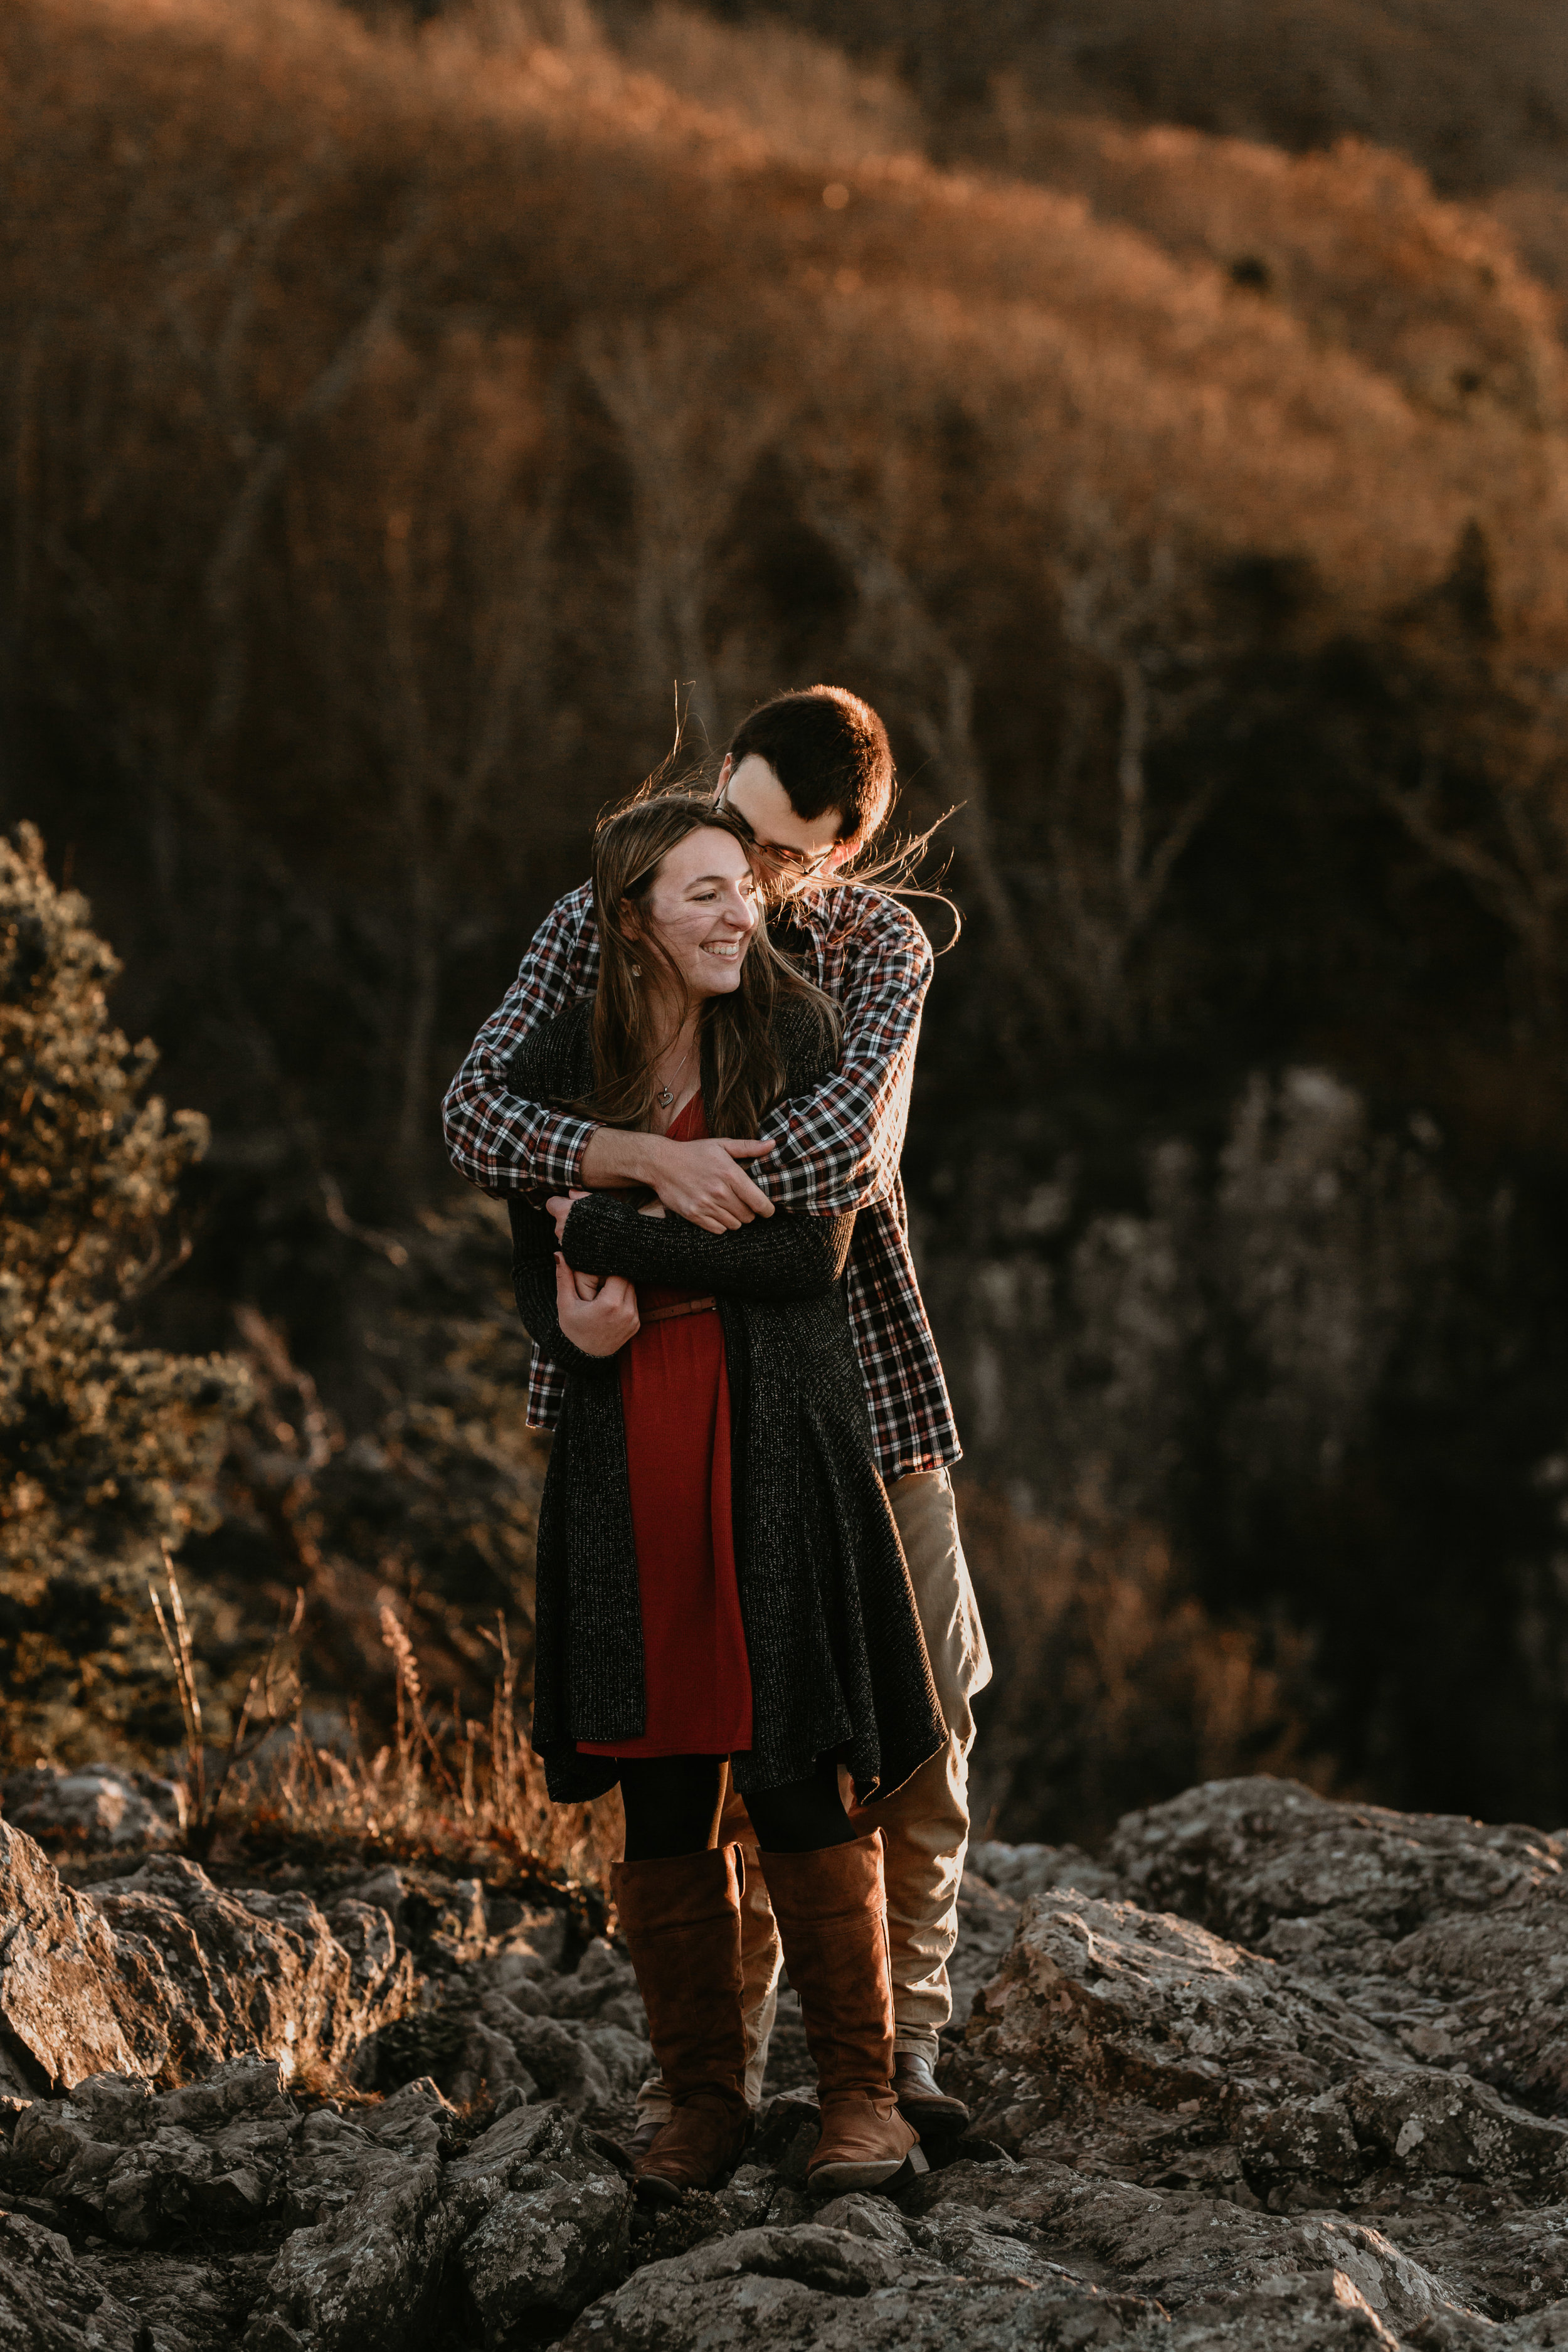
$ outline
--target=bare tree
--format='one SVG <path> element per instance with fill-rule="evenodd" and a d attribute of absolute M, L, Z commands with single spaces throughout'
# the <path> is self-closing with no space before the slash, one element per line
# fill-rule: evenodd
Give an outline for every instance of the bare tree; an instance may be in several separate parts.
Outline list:
<path fill-rule="evenodd" d="M 473 936 L 468 894 L 479 838 L 503 826 L 505 796 L 530 770 L 523 721 L 543 728 L 551 656 L 550 557 L 564 478 L 548 446 L 552 398 L 519 339 L 496 346 L 463 344 L 438 361 L 390 344 L 365 391 L 375 460 L 374 483 L 321 476 L 298 487 L 289 508 L 289 560 L 309 600 L 324 688 L 342 726 L 370 740 L 386 785 L 376 853 L 389 870 L 394 919 L 381 943 L 391 988 L 377 1027 L 395 1040 L 391 1150 L 405 1188 L 416 1190 L 434 1122 L 433 1056 L 443 986 L 452 953 Z"/>
<path fill-rule="evenodd" d="M 787 397 L 756 378 L 742 349 L 698 326 L 668 320 L 658 326 L 584 327 L 577 341 L 583 367 L 619 434 L 633 482 L 635 505 L 634 612 L 639 665 L 649 698 L 661 700 L 675 677 L 689 688 L 689 713 L 710 743 L 721 731 L 720 681 L 709 639 L 709 615 L 720 593 L 719 557 L 740 497 L 763 452 L 784 430 L 791 407 Z"/>
<path fill-rule="evenodd" d="M 394 1149 L 406 1178 L 412 1181 L 422 1158 L 433 1102 L 432 1055 L 444 967 L 459 926 L 459 890 L 476 835 L 492 813 L 498 789 L 515 768 L 517 720 L 525 703 L 542 718 L 548 666 L 548 564 L 562 480 L 558 473 L 545 476 L 543 493 L 531 509 L 501 491 L 474 537 L 479 575 L 468 583 L 472 682 L 463 708 L 443 727 L 428 686 L 435 646 L 421 638 L 417 570 L 420 539 L 406 508 L 388 512 L 385 533 L 385 665 L 389 688 L 387 745 L 394 779 L 409 917 L 403 1074 Z M 451 555 L 440 526 L 423 535 L 434 567 Z M 457 584 L 449 579 L 434 583 L 437 602 Z M 419 421 L 422 435 L 433 422 L 428 413 Z"/>
<path fill-rule="evenodd" d="M 230 877 L 260 871 L 289 904 L 310 906 L 308 887 L 235 793 L 233 771 L 247 717 L 247 665 L 267 527 L 285 482 L 315 434 L 342 410 L 396 319 L 419 217 L 396 226 L 385 239 L 365 302 L 309 365 L 294 395 L 279 404 L 267 383 L 268 305 L 284 238 L 320 192 L 333 158 L 324 150 L 309 161 L 292 194 L 258 204 L 237 223 L 205 224 L 167 257 L 156 299 L 129 313 L 69 297 L 35 321 L 18 358 L 14 410 L 16 640 L 48 679 L 52 695 L 108 736 L 117 767 L 142 787 L 153 875 L 173 900 L 182 818 L 216 848 Z M 194 481 L 167 571 L 128 598 L 113 577 L 126 555 L 105 527 L 147 469 L 144 436 L 177 415 Z M 263 1068 L 274 1062 L 268 1029 L 231 976 L 221 916 L 208 964 L 227 992 L 226 1013 Z"/>
<path fill-rule="evenodd" d="M 839 499 L 807 491 L 813 527 L 839 555 L 858 586 L 861 631 L 899 682 L 899 714 L 923 751 L 942 793 L 955 801 L 951 828 L 1009 984 L 1045 1026 L 1060 1024 L 1064 992 L 1092 1037 L 1125 1042 L 1135 1033 L 1142 1012 L 1131 971 L 1133 957 L 1166 893 L 1176 862 L 1216 802 L 1218 781 L 1206 780 L 1159 819 L 1151 806 L 1146 766 L 1152 743 L 1213 686 L 1168 681 L 1177 661 L 1167 642 L 1182 624 L 1181 588 L 1173 554 L 1156 548 L 1139 578 L 1131 550 L 1104 526 L 1069 569 L 1065 558 L 1055 568 L 1069 654 L 1062 742 L 1042 819 L 1049 862 L 1028 854 L 1035 824 L 1003 844 L 975 725 L 973 669 L 905 568 L 874 530 Z M 1104 713 L 1108 681 L 1118 698 L 1108 758 Z"/>
<path fill-rule="evenodd" d="M 1414 783 L 1403 783 L 1367 761 L 1375 796 L 1434 864 L 1459 877 L 1483 909 L 1504 925 L 1514 940 L 1521 980 L 1521 1026 L 1552 1039 L 1561 1032 L 1564 1013 L 1564 981 L 1568 967 L 1568 705 L 1557 676 L 1541 675 L 1489 682 L 1484 726 L 1432 727 Z"/>
<path fill-rule="evenodd" d="M 1047 869 L 1031 868 L 1028 878 L 1052 915 L 1051 950 L 1093 1035 L 1126 1044 L 1136 1032 L 1141 1014 L 1131 962 L 1165 897 L 1177 862 L 1215 806 L 1222 786 L 1217 775 L 1205 776 L 1160 811 L 1151 803 L 1150 753 L 1217 690 L 1217 648 L 1200 617 L 1195 584 L 1169 534 L 1139 542 L 1099 509 L 1080 512 L 1071 537 L 1047 567 L 1058 597 L 1068 659 L 1063 668 L 1063 716 L 1047 835 L 1052 856 Z"/>

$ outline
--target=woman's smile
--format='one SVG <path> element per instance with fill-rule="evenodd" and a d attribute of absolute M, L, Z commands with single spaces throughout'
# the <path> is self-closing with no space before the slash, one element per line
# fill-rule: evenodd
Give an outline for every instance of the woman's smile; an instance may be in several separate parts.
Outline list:
<path fill-rule="evenodd" d="M 745 848 L 730 832 L 700 826 L 671 848 L 661 861 L 647 896 L 647 914 L 651 930 L 689 988 L 699 996 L 731 993 L 741 985 L 740 966 L 758 923 L 755 883 Z"/>

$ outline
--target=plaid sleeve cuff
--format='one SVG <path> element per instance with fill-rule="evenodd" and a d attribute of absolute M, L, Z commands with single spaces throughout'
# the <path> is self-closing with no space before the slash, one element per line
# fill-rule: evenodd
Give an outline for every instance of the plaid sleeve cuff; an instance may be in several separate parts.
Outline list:
<path fill-rule="evenodd" d="M 582 1163 L 588 1141 L 596 1129 L 594 1123 L 566 1113 L 549 1113 L 539 1129 L 531 1155 L 532 1182 L 558 1192 L 583 1186 Z"/>

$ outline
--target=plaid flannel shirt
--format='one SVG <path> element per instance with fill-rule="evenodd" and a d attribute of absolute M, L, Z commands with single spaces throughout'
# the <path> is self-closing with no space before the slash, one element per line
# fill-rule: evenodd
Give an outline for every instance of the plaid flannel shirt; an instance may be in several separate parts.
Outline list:
<path fill-rule="evenodd" d="M 803 942 L 802 968 L 839 1006 L 844 1025 L 841 1066 L 802 1101 L 782 1103 L 761 1127 L 773 1152 L 747 1171 L 779 1207 L 800 1213 L 857 1216 L 845 1280 L 848 1312 L 869 1403 L 879 1466 L 887 1479 L 958 1461 L 961 1451 L 948 1393 L 912 1264 L 900 1170 L 922 1005 L 933 959 L 924 933 L 898 901 L 863 885 L 800 891 L 789 904 L 788 923 Z M 589 887 L 562 898 L 540 929 L 503 1003 L 483 1027 L 445 1098 L 442 1116 L 450 1157 L 458 1171 L 484 1191 L 560 1193 L 581 1183 L 582 1157 L 595 1126 L 584 1118 L 525 1101 L 508 1091 L 508 1061 L 525 1033 L 595 990 L 599 955 Z M 554 1427 L 565 1386 L 560 1370 L 536 1348 L 529 1383 L 529 1425 Z"/>

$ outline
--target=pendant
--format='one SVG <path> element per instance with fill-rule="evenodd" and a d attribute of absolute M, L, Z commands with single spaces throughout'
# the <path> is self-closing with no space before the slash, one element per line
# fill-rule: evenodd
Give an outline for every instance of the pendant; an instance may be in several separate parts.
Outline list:
<path fill-rule="evenodd" d="M 656 1098 L 660 1107 L 668 1108 L 675 1100 L 674 1091 L 667 1086 L 661 1086 L 657 1093 Z"/>

